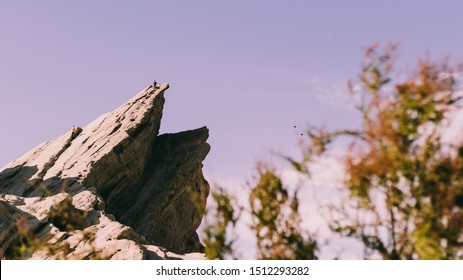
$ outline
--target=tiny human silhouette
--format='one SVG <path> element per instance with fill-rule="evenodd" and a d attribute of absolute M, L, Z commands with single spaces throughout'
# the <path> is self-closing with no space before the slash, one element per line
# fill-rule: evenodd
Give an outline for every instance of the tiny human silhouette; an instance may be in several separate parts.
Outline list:
<path fill-rule="evenodd" d="M 71 139 L 75 139 L 80 133 L 81 131 L 82 133 L 82 128 L 78 127 L 77 128 L 74 124 L 72 128 Z"/>
<path fill-rule="evenodd" d="M 155 88 L 155 89 L 159 87 L 159 85 L 155 79 L 153 83 L 153 88 Z"/>

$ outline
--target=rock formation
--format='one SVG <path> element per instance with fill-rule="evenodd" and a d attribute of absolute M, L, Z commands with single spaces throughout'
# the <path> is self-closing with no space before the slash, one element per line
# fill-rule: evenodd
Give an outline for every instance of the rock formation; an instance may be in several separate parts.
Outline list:
<path fill-rule="evenodd" d="M 209 186 L 202 173 L 202 163 L 210 149 L 207 143 L 208 131 L 206 127 L 174 134 L 158 135 L 164 102 L 164 93 L 169 84 L 164 84 L 155 88 L 150 86 L 115 110 L 100 117 L 83 128 L 76 128 L 53 141 L 42 143 L 20 158 L 11 162 L 0 170 L 0 254 L 1 258 L 66 259 L 97 258 L 128 259 L 202 258 L 202 254 L 184 255 L 202 250 L 196 230 L 202 219 L 209 190 Z"/>

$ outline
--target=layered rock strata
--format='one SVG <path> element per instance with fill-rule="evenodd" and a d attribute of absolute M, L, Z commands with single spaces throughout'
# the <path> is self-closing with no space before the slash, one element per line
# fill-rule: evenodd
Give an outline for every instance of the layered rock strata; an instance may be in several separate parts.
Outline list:
<path fill-rule="evenodd" d="M 192 258 L 183 254 L 201 251 L 201 246 L 196 230 L 202 219 L 209 190 L 209 186 L 202 173 L 202 163 L 211 148 L 207 143 L 208 131 L 206 127 L 174 134 L 158 135 L 161 122 L 165 91 L 169 86 L 164 84 L 155 88 L 151 86 L 142 91 L 129 101 L 113 111 L 103 115 L 83 128 L 76 128 L 51 142 L 44 142 L 20 158 L 11 162 L 0 170 L 0 253 L 3 258 L 21 257 L 30 258 L 72 258 L 147 259 L 180 258 Z M 18 244 L 31 243 L 30 239 L 40 240 L 40 245 L 28 252 L 17 252 Z"/>

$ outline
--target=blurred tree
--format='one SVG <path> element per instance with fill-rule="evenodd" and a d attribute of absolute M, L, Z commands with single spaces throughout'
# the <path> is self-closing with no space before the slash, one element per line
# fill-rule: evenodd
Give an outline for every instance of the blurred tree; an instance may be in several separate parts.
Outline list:
<path fill-rule="evenodd" d="M 459 259 L 463 257 L 463 143 L 444 141 L 443 134 L 448 126 L 450 113 L 459 109 L 460 93 L 455 75 L 461 68 L 449 65 L 447 59 L 440 63 L 433 63 L 428 59 L 419 61 L 417 73 L 403 82 L 392 83 L 392 68 L 396 54 L 396 46 L 389 45 L 384 52 L 379 52 L 376 46 L 367 48 L 360 78 L 361 90 L 355 89 L 350 83 L 351 93 L 363 120 L 360 130 L 346 130 L 328 131 L 320 129 L 309 131 L 310 141 L 305 150 L 304 157 L 298 164 L 305 165 L 318 156 L 326 154 L 329 145 L 341 136 L 348 136 L 353 138 L 343 163 L 346 173 L 344 185 L 350 197 L 342 206 L 330 205 L 330 230 L 342 235 L 355 238 L 363 243 L 367 257 L 373 255 L 386 259 Z"/>
<path fill-rule="evenodd" d="M 302 230 L 300 226 L 299 205 L 296 191 L 293 195 L 289 195 L 280 178 L 275 174 L 273 169 L 262 167 L 258 169 L 258 183 L 252 187 L 249 196 L 249 210 L 252 220 L 251 228 L 255 234 L 257 242 L 257 259 L 316 259 L 317 243 L 310 235 Z M 235 257 L 233 247 L 235 239 L 230 236 L 231 231 L 235 226 L 244 208 L 237 205 L 235 198 L 219 187 L 211 193 L 216 208 L 208 211 L 208 217 L 204 232 L 205 253 L 208 259 L 223 259 L 231 257 Z"/>
<path fill-rule="evenodd" d="M 249 198 L 249 200 L 253 222 L 251 228 L 255 233 L 257 241 L 257 258 L 262 259 L 316 259 L 317 243 L 308 233 L 304 233 L 300 226 L 299 203 L 296 190 L 293 195 L 289 195 L 279 176 L 276 175 L 273 169 L 265 167 L 258 168 L 259 181 L 252 189 Z"/>
<path fill-rule="evenodd" d="M 237 204 L 235 198 L 229 194 L 222 188 L 218 186 L 212 193 L 212 197 L 215 204 L 215 209 L 209 212 L 208 218 L 204 230 L 205 237 L 203 241 L 205 245 L 205 254 L 208 259 L 224 259 L 228 257 L 233 257 L 233 248 L 234 238 L 230 238 L 230 231 L 234 228 L 242 210 Z M 210 219 L 212 215 L 212 222 Z"/>
<path fill-rule="evenodd" d="M 448 130 L 452 113 L 460 109 L 460 101 L 463 95 L 456 76 L 461 70 L 461 66 L 451 66 L 447 59 L 439 63 L 432 62 L 429 58 L 419 61 L 416 73 L 403 81 L 393 81 L 393 69 L 398 47 L 390 45 L 382 52 L 374 45 L 366 50 L 358 87 L 349 82 L 350 91 L 362 121 L 359 129 L 343 129 L 330 131 L 323 128 L 310 129 L 308 133 L 309 141 L 303 150 L 302 160 L 285 157 L 295 170 L 310 176 L 310 165 L 320 157 L 329 155 L 330 146 L 342 137 L 352 138 L 342 162 L 345 172 L 343 189 L 349 196 L 339 204 L 328 205 L 328 221 L 330 229 L 337 234 L 359 240 L 365 248 L 365 258 L 402 259 L 463 259 L 463 141 L 449 141 L 444 137 Z M 256 235 L 258 259 L 316 259 L 317 242 L 301 230 L 297 194 L 290 195 L 273 168 L 258 168 L 259 181 L 251 190 L 249 201 L 253 221 L 251 228 Z"/>

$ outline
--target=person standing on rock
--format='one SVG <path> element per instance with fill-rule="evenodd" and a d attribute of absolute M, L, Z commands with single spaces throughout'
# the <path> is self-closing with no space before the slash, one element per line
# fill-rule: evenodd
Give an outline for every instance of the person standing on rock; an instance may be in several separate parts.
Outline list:
<path fill-rule="evenodd" d="M 155 79 L 153 83 L 153 88 L 155 88 L 155 89 L 159 87 L 159 85 Z"/>
<path fill-rule="evenodd" d="M 77 133 L 77 129 L 74 124 L 72 128 L 71 138 L 74 139 L 76 137 Z"/>
<path fill-rule="evenodd" d="M 71 138 L 72 140 L 76 138 L 80 133 L 81 131 L 82 133 L 82 128 L 78 127 L 77 128 L 74 124 L 72 128 Z"/>

